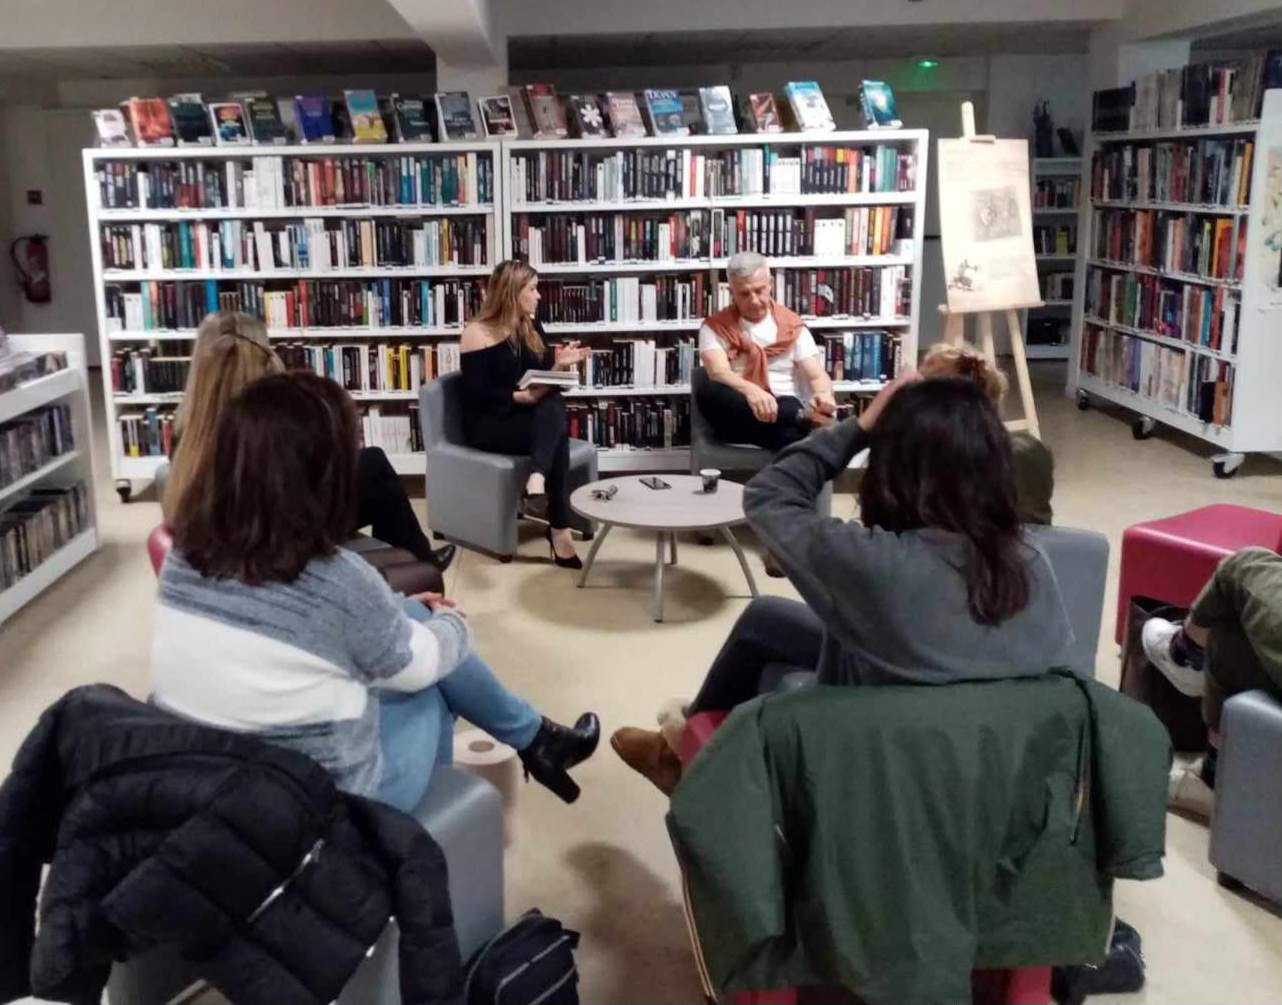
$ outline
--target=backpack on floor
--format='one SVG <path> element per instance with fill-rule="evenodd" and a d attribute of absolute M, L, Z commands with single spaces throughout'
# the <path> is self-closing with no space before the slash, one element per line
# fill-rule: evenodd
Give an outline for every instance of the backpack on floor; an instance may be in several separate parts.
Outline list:
<path fill-rule="evenodd" d="M 549 1005 L 578 1005 L 577 981 L 578 975 L 573 953 L 579 942 L 579 933 L 565 928 L 558 921 L 532 909 L 480 949 L 467 964 L 464 998 L 467 1005 L 534 1005 L 545 1002 Z"/>

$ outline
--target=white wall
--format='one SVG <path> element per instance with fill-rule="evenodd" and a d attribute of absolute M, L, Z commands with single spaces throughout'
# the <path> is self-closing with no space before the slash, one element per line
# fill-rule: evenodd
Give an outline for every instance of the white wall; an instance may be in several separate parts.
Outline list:
<path fill-rule="evenodd" d="M 1274 20 L 1282 9 L 1277 0 L 1157 0 L 1127 0 L 1126 11 L 1120 22 L 1123 36 L 1130 39 L 1141 39 L 1180 34 L 1211 34 L 1206 30 L 1214 26 L 1237 20 L 1248 24 L 1258 20 Z"/>

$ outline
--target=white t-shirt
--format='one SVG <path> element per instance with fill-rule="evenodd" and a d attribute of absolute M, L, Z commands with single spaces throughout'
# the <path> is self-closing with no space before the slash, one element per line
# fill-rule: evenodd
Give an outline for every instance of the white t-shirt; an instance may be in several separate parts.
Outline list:
<path fill-rule="evenodd" d="M 805 397 L 806 393 L 798 390 L 798 378 L 802 376 L 797 365 L 801 361 L 818 355 L 820 350 L 808 328 L 803 326 L 790 351 L 768 358 L 768 378 L 770 389 L 776 397 L 784 396 Z M 766 347 L 774 344 L 778 336 L 778 329 L 772 313 L 767 315 L 763 320 L 753 323 L 740 317 L 739 325 L 759 346 Z M 728 347 L 724 340 L 705 324 L 699 331 L 698 348 L 700 352 L 719 348 L 728 352 Z M 732 369 L 737 373 L 743 373 L 747 360 L 743 353 L 731 361 Z"/>

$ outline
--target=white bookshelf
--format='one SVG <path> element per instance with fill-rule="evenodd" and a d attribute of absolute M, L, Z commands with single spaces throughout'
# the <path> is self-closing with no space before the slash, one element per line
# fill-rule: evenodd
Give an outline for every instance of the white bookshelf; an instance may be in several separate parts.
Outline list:
<path fill-rule="evenodd" d="M 177 406 L 181 394 L 119 394 L 113 388 L 110 362 L 114 352 L 144 347 L 148 342 L 192 342 L 195 328 L 128 330 L 108 319 L 106 288 L 114 285 L 132 293 L 144 282 L 212 282 L 219 293 L 231 291 L 238 282 L 262 283 L 267 291 L 285 291 L 301 280 L 477 280 L 488 276 L 505 245 L 500 197 L 502 186 L 498 141 L 379 145 L 326 144 L 270 146 L 88 149 L 82 152 L 100 342 L 111 473 L 122 499 L 129 499 L 135 482 L 150 482 L 164 457 L 126 456 L 118 419 L 122 409 Z M 228 165 L 252 166 L 257 158 L 280 158 L 287 182 L 291 163 L 350 159 L 382 161 L 472 154 L 491 163 L 492 197 L 483 202 L 472 192 L 467 203 L 355 204 L 313 206 L 245 205 L 203 208 L 117 207 L 103 205 L 97 171 L 107 165 L 122 164 L 149 170 L 159 164 L 191 167 L 193 162 L 226 170 Z M 269 230 L 317 219 L 332 229 L 353 221 L 457 222 L 471 219 L 485 221 L 484 263 L 367 266 L 343 268 L 104 269 L 104 228 L 184 223 L 251 227 L 261 221 Z M 272 340 L 324 344 L 393 340 L 418 348 L 460 335 L 461 324 L 429 326 L 341 327 L 269 327 Z M 425 456 L 398 444 L 381 444 L 401 474 L 422 474 Z M 417 399 L 415 391 L 353 391 L 357 403 L 403 405 Z"/>
<path fill-rule="evenodd" d="M 500 172 L 506 256 L 510 258 L 519 215 L 542 221 L 568 214 L 627 214 L 672 211 L 703 211 L 710 222 L 712 211 L 761 210 L 814 210 L 817 219 L 843 215 L 845 210 L 865 207 L 907 207 L 913 212 L 912 238 L 891 255 L 771 256 L 772 271 L 904 266 L 911 286 L 910 314 L 881 317 L 841 316 L 806 317 L 807 325 L 816 332 L 884 330 L 899 337 L 904 360 L 915 360 L 920 301 L 928 146 L 927 130 L 873 131 L 720 136 L 656 137 L 505 141 L 501 146 L 502 167 Z M 673 152 L 676 158 L 746 149 L 769 149 L 786 158 L 804 147 L 874 147 L 891 146 L 914 155 L 916 184 L 912 191 L 717 195 L 681 195 L 668 198 L 650 198 L 527 200 L 513 183 L 513 161 L 543 152 L 581 154 L 589 157 L 620 152 Z M 714 300 L 718 282 L 723 281 L 727 258 L 710 256 L 683 260 L 553 262 L 534 266 L 548 279 L 601 279 L 657 273 L 706 276 Z M 703 311 L 696 308 L 692 317 L 670 320 L 568 322 L 545 321 L 545 331 L 554 338 L 580 338 L 595 348 L 607 348 L 615 337 L 672 338 L 693 339 L 702 323 Z M 650 449 L 625 447 L 599 450 L 601 471 L 685 469 L 689 463 L 689 448 Z M 654 387 L 584 387 L 566 395 L 572 400 L 688 396 L 690 388 L 684 383 Z M 881 385 L 875 382 L 844 381 L 836 385 L 842 394 L 872 393 Z"/>
<path fill-rule="evenodd" d="M 1072 299 L 1062 297 L 1054 297 L 1044 293 L 1041 306 L 1022 311 L 1026 358 L 1034 360 L 1068 360 L 1070 351 L 1070 327 Z M 1081 179 L 1083 162 L 1081 157 L 1058 157 L 1054 158 L 1034 158 L 1031 163 L 1032 213 L 1034 227 L 1071 227 L 1074 239 L 1081 233 L 1074 227 L 1075 219 L 1080 210 L 1080 202 L 1071 206 L 1037 205 L 1038 181 L 1061 179 Z M 1035 258 L 1040 281 L 1047 273 L 1072 272 L 1077 252 L 1070 242 L 1070 251 L 1037 252 Z M 1028 341 L 1032 323 L 1049 319 L 1060 326 L 1062 339 L 1054 343 L 1032 343 Z"/>
<path fill-rule="evenodd" d="M 66 352 L 69 366 L 65 369 L 28 382 L 0 395 L 0 425 L 47 406 L 63 403 L 70 407 L 74 447 L 18 479 L 0 487 L 0 513 L 34 489 L 68 486 L 78 482 L 84 482 L 89 522 L 76 536 L 67 541 L 30 572 L 5 589 L 0 589 L 0 625 L 96 550 L 99 544 L 93 478 L 91 425 L 84 337 L 78 334 L 50 334 L 46 335 L 11 335 L 8 340 L 14 349 L 31 353 Z"/>
<path fill-rule="evenodd" d="M 1243 205 L 1093 198 L 1089 182 L 1080 219 L 1074 303 L 1074 343 L 1068 388 L 1084 409 L 1095 399 L 1124 407 L 1137 414 L 1132 428 L 1136 439 L 1146 439 L 1159 423 L 1211 444 L 1220 450 L 1213 458 L 1213 471 L 1219 478 L 1234 475 L 1246 453 L 1282 451 L 1282 402 L 1276 390 L 1282 383 L 1282 341 L 1276 337 L 1282 318 L 1278 252 L 1264 249 L 1266 203 L 1270 197 L 1267 164 L 1268 152 L 1282 146 L 1282 90 L 1266 91 L 1261 120 L 1216 126 L 1091 134 L 1088 140 L 1088 162 L 1119 144 L 1149 145 L 1182 140 L 1247 140 L 1254 144 L 1249 204 Z M 1218 278 L 1101 257 L 1094 229 L 1102 211 L 1152 210 L 1228 222 L 1231 226 L 1229 278 Z M 1237 305 L 1237 345 L 1221 330 L 1219 347 L 1184 339 L 1179 332 L 1160 332 L 1101 315 L 1100 304 L 1088 305 L 1088 282 L 1095 273 L 1162 279 L 1169 288 L 1205 291 Z M 1200 365 L 1231 369 L 1232 383 L 1227 383 L 1228 421 L 1207 421 L 1189 407 L 1188 384 L 1181 384 L 1176 402 L 1164 400 L 1161 370 L 1141 369 L 1140 378 L 1103 363 L 1103 353 L 1091 354 L 1087 331 L 1096 339 L 1149 354 L 1165 350 L 1163 365 L 1170 380 L 1177 380 L 1181 368 Z M 1239 264 L 1239 230 L 1246 228 L 1241 280 L 1234 278 Z"/>

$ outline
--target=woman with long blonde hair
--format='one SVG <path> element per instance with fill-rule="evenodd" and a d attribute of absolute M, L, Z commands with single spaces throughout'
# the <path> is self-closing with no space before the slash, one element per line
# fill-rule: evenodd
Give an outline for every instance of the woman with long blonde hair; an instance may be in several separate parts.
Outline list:
<path fill-rule="evenodd" d="M 176 444 L 162 496 L 162 508 L 167 524 L 172 522 L 197 474 L 211 464 L 219 420 L 228 402 L 254 381 L 266 375 L 284 372 L 285 366 L 272 348 L 264 323 L 248 314 L 226 310 L 208 314 L 200 325 L 193 348 L 191 368 L 176 419 Z M 357 473 L 358 505 L 357 522 L 350 530 L 369 525 L 375 537 L 392 546 L 405 549 L 421 561 L 430 562 L 444 572 L 456 552 L 453 545 L 434 551 L 424 534 L 396 473 L 381 448 L 361 448 Z"/>
<path fill-rule="evenodd" d="M 532 469 L 525 487 L 526 511 L 546 515 L 549 526 L 547 537 L 556 566 L 581 569 L 570 533 L 570 510 L 568 498 L 569 446 L 566 412 L 559 392 L 547 387 L 517 388 L 520 378 L 529 369 L 574 368 L 588 353 L 573 342 L 552 351 L 545 345 L 540 324 L 535 318 L 540 298 L 537 272 L 527 264 L 512 260 L 499 263 L 489 279 L 482 308 L 462 332 L 461 345 L 465 435 L 471 447 L 490 452 L 531 456 Z"/>

